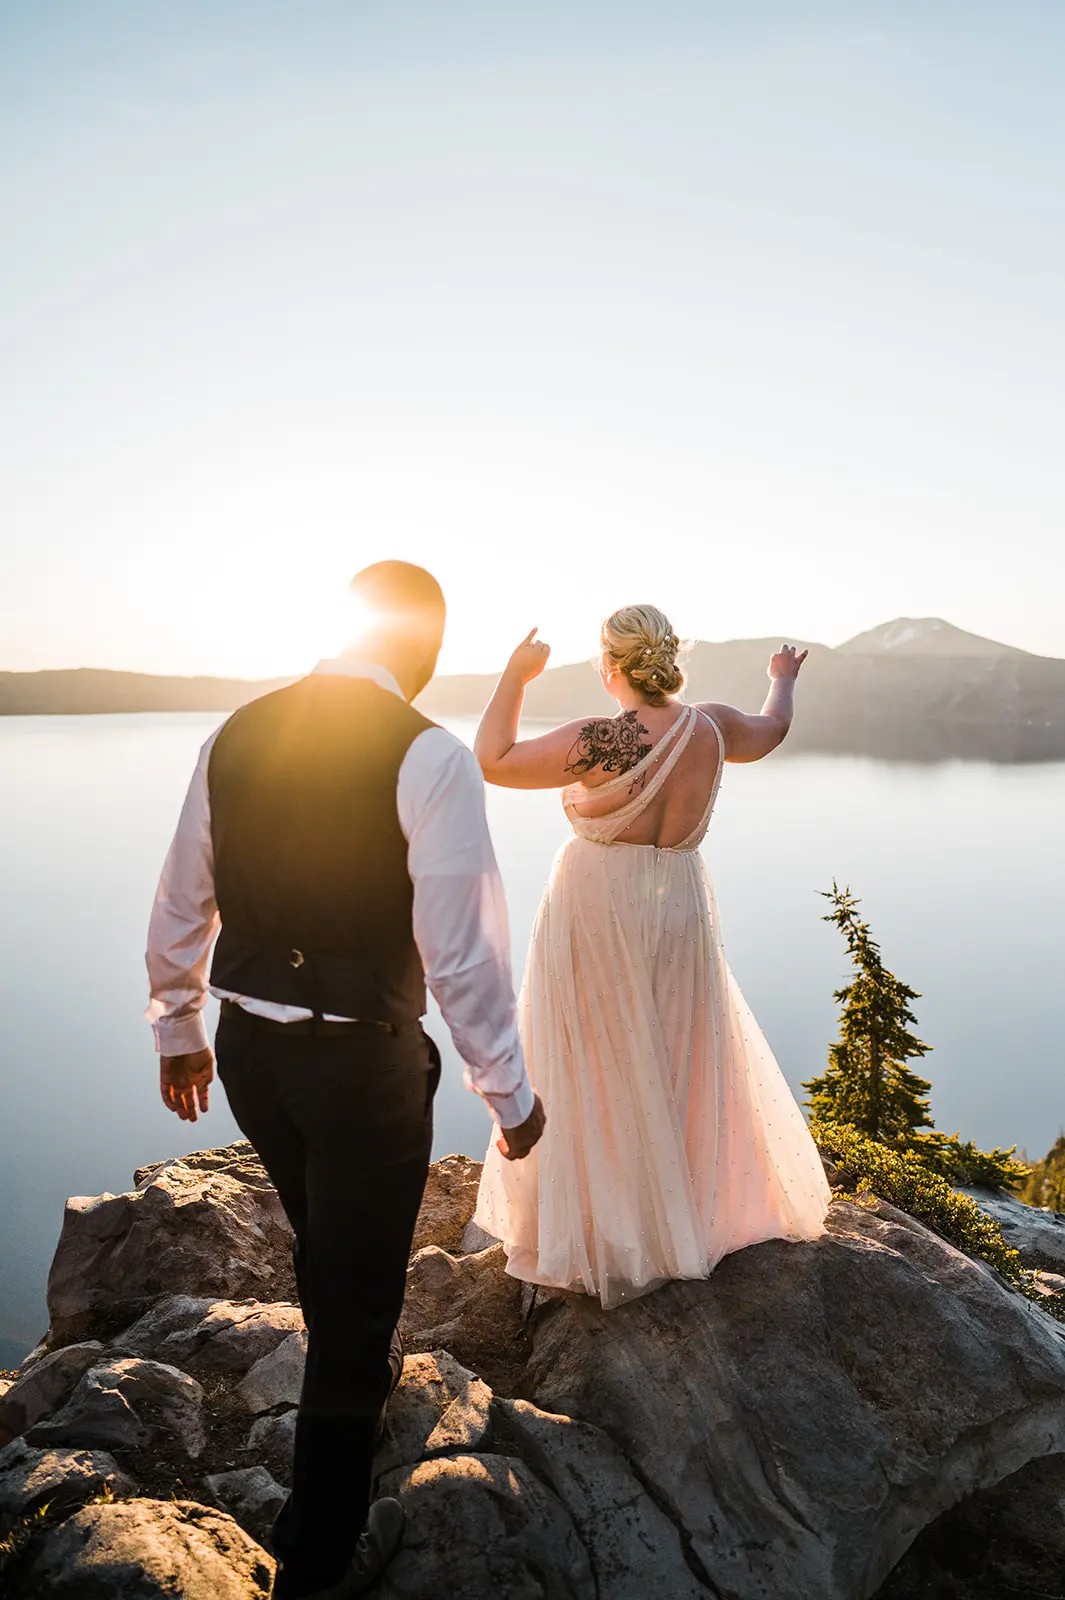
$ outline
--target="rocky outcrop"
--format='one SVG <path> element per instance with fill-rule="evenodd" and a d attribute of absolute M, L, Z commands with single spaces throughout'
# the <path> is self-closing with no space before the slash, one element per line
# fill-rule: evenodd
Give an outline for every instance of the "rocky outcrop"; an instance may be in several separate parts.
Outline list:
<path fill-rule="evenodd" d="M 824 1236 L 808 1244 L 768 1241 L 728 1255 L 706 1282 L 672 1284 L 607 1314 L 584 1296 L 541 1291 L 535 1299 L 505 1272 L 503 1250 L 471 1226 L 478 1167 L 457 1156 L 434 1166 L 410 1266 L 403 1327 L 408 1353 L 377 1458 L 380 1488 L 403 1499 L 410 1519 L 402 1550 L 375 1594 L 393 1600 L 827 1600 L 908 1600 L 913 1593 L 990 1600 L 1001 1551 L 1003 1580 L 1051 1571 L 1065 1485 L 1065 1327 L 998 1275 L 887 1203 L 834 1198 Z M 0 1581 L 11 1598 L 254 1596 L 266 1592 L 272 1564 L 261 1543 L 289 1481 L 294 1422 L 306 1347 L 274 1196 L 246 1145 L 145 1169 L 131 1194 L 75 1204 L 63 1227 L 50 1333 L 0 1400 L 0 1420 L 19 1437 L 0 1454 L 0 1515 L 14 1525 L 49 1500 L 45 1524 L 24 1524 Z M 1026 1224 L 1048 1304 L 1058 1298 L 1041 1216 L 1019 1209 L 1012 1243 Z M 980 1582 L 943 1564 L 942 1548 L 960 1535 L 984 1560 Z M 75 1260 L 102 1280 L 76 1284 Z"/>
<path fill-rule="evenodd" d="M 228 1166 L 221 1158 L 215 1167 L 194 1159 L 172 1161 L 141 1171 L 139 1186 L 128 1193 L 68 1200 L 60 1239 L 47 1284 L 52 1346 L 113 1332 L 132 1321 L 161 1297 L 175 1295 L 235 1300 L 250 1297 L 289 1302 L 296 1298 L 291 1265 L 291 1233 L 278 1200 L 246 1146 Z"/>
<path fill-rule="evenodd" d="M 984 1187 L 958 1186 L 958 1192 L 968 1196 L 999 1224 L 1006 1243 L 1019 1252 L 1026 1265 L 1058 1274 L 1065 1273 L 1065 1214 L 1028 1205 L 1002 1190 Z"/>
<path fill-rule="evenodd" d="M 196 1380 L 174 1367 L 149 1360 L 119 1358 L 90 1367 L 56 1416 L 38 1423 L 26 1433 L 27 1441 L 34 1444 L 139 1449 L 154 1443 L 161 1434 L 178 1443 L 187 1456 L 198 1457 L 204 1446 L 203 1390 Z"/>
<path fill-rule="evenodd" d="M 51 1532 L 18 1589 L 25 1600 L 261 1600 L 268 1594 L 274 1565 L 259 1547 L 229 1516 L 200 1504 L 133 1499 L 83 1508 Z"/>
<path fill-rule="evenodd" d="M 589 1558 L 599 1593 L 609 1594 L 612 1600 L 647 1600 L 656 1594 L 674 1600 L 703 1600 L 707 1593 L 686 1552 L 683 1530 L 665 1514 L 644 1486 L 629 1460 L 601 1429 L 563 1415 L 547 1413 L 527 1402 L 503 1399 L 492 1404 L 496 1445 L 523 1459 L 567 1509 Z"/>
<path fill-rule="evenodd" d="M 242 1374 L 269 1355 L 292 1334 L 304 1330 L 302 1314 L 297 1306 L 281 1303 L 213 1301 L 185 1296 L 171 1296 L 151 1308 L 141 1319 L 120 1336 L 122 1349 L 181 1365 L 193 1364 L 198 1371 Z"/>
<path fill-rule="evenodd" d="M 402 1548 L 376 1591 L 381 1600 L 427 1600 L 453 1596 L 550 1597 L 554 1600 L 596 1600 L 597 1588 L 589 1556 L 565 1507 L 519 1458 L 492 1453 L 434 1459 L 384 1477 L 382 1491 L 399 1496 L 406 1509 L 408 1521 Z"/>
<path fill-rule="evenodd" d="M 871 1596 L 921 1529 L 958 1500 L 1045 1454 L 1065 1451 L 1065 1332 L 986 1266 L 969 1258 L 894 1207 L 881 1203 L 873 1210 L 837 1200 L 826 1236 L 810 1244 L 771 1241 L 727 1256 L 706 1284 L 672 1284 L 608 1317 L 582 1297 L 553 1297 L 535 1320 L 529 1382 L 538 1401 L 556 1411 L 602 1420 L 655 1499 L 684 1530 L 692 1566 L 714 1593 L 743 1595 L 748 1600 L 798 1594 L 840 1600 Z"/>

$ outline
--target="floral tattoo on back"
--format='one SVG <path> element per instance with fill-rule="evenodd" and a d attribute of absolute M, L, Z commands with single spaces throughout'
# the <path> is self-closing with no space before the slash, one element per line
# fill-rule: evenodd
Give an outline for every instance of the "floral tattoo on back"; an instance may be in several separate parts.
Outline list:
<path fill-rule="evenodd" d="M 597 718 L 583 724 L 577 739 L 568 754 L 565 769 L 579 778 L 598 766 L 607 774 L 622 774 L 636 766 L 653 750 L 653 744 L 647 740 L 648 730 L 638 719 L 634 708 L 614 718 Z"/>

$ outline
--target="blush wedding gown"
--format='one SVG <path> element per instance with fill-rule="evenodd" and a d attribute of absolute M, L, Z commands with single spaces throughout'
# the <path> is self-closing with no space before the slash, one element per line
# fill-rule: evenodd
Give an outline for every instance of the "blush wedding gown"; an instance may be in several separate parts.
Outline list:
<path fill-rule="evenodd" d="M 525 1160 L 509 1162 L 489 1143 L 474 1220 L 505 1247 L 508 1273 L 528 1282 L 596 1294 L 608 1309 L 672 1279 L 706 1278 L 723 1255 L 767 1238 L 810 1239 L 822 1233 L 831 1190 L 805 1119 L 725 960 L 713 887 L 699 849 L 709 824 L 724 765 L 724 740 L 715 721 L 692 705 L 688 707 L 637 765 L 592 790 L 576 782 L 561 797 L 574 834 L 559 848 L 535 922 L 519 1002 L 519 1023 L 532 1083 L 544 1101 L 548 1124 L 540 1142 Z M 625 843 L 618 839 L 663 789 L 703 716 L 717 734 L 718 762 L 702 818 L 687 838 L 672 847 Z M 621 803 L 607 815 L 581 816 L 575 806 L 617 795 Z"/>

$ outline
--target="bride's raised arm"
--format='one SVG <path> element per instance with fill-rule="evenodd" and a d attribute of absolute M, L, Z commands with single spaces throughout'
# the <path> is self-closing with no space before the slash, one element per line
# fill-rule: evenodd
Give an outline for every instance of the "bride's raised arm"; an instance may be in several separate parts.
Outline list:
<path fill-rule="evenodd" d="M 766 756 L 782 742 L 790 728 L 794 711 L 794 685 L 800 669 L 809 649 L 785 644 L 771 658 L 767 671 L 772 684 L 760 713 L 751 715 L 725 703 L 701 702 L 698 708 L 713 718 L 721 730 L 725 746 L 725 759 L 736 763 L 753 762 Z"/>
<path fill-rule="evenodd" d="M 591 772 L 584 747 L 589 719 L 571 721 L 534 739 L 518 740 L 518 730 L 526 685 L 542 673 L 547 664 L 551 647 L 535 638 L 535 627 L 513 652 L 480 721 L 473 748 L 487 781 L 498 786 L 529 789 L 560 788 Z"/>

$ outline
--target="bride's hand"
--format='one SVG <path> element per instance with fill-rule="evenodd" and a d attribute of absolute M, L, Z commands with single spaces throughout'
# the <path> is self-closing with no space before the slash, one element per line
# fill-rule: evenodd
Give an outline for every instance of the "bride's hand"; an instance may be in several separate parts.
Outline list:
<path fill-rule="evenodd" d="M 534 627 L 513 652 L 508 663 L 508 670 L 519 677 L 523 684 L 529 683 L 544 671 L 550 654 L 550 645 L 534 638 L 538 630 Z"/>
<path fill-rule="evenodd" d="M 790 677 L 795 678 L 808 654 L 807 647 L 797 654 L 797 647 L 783 644 L 780 650 L 772 656 L 766 673 L 770 679 Z"/>

